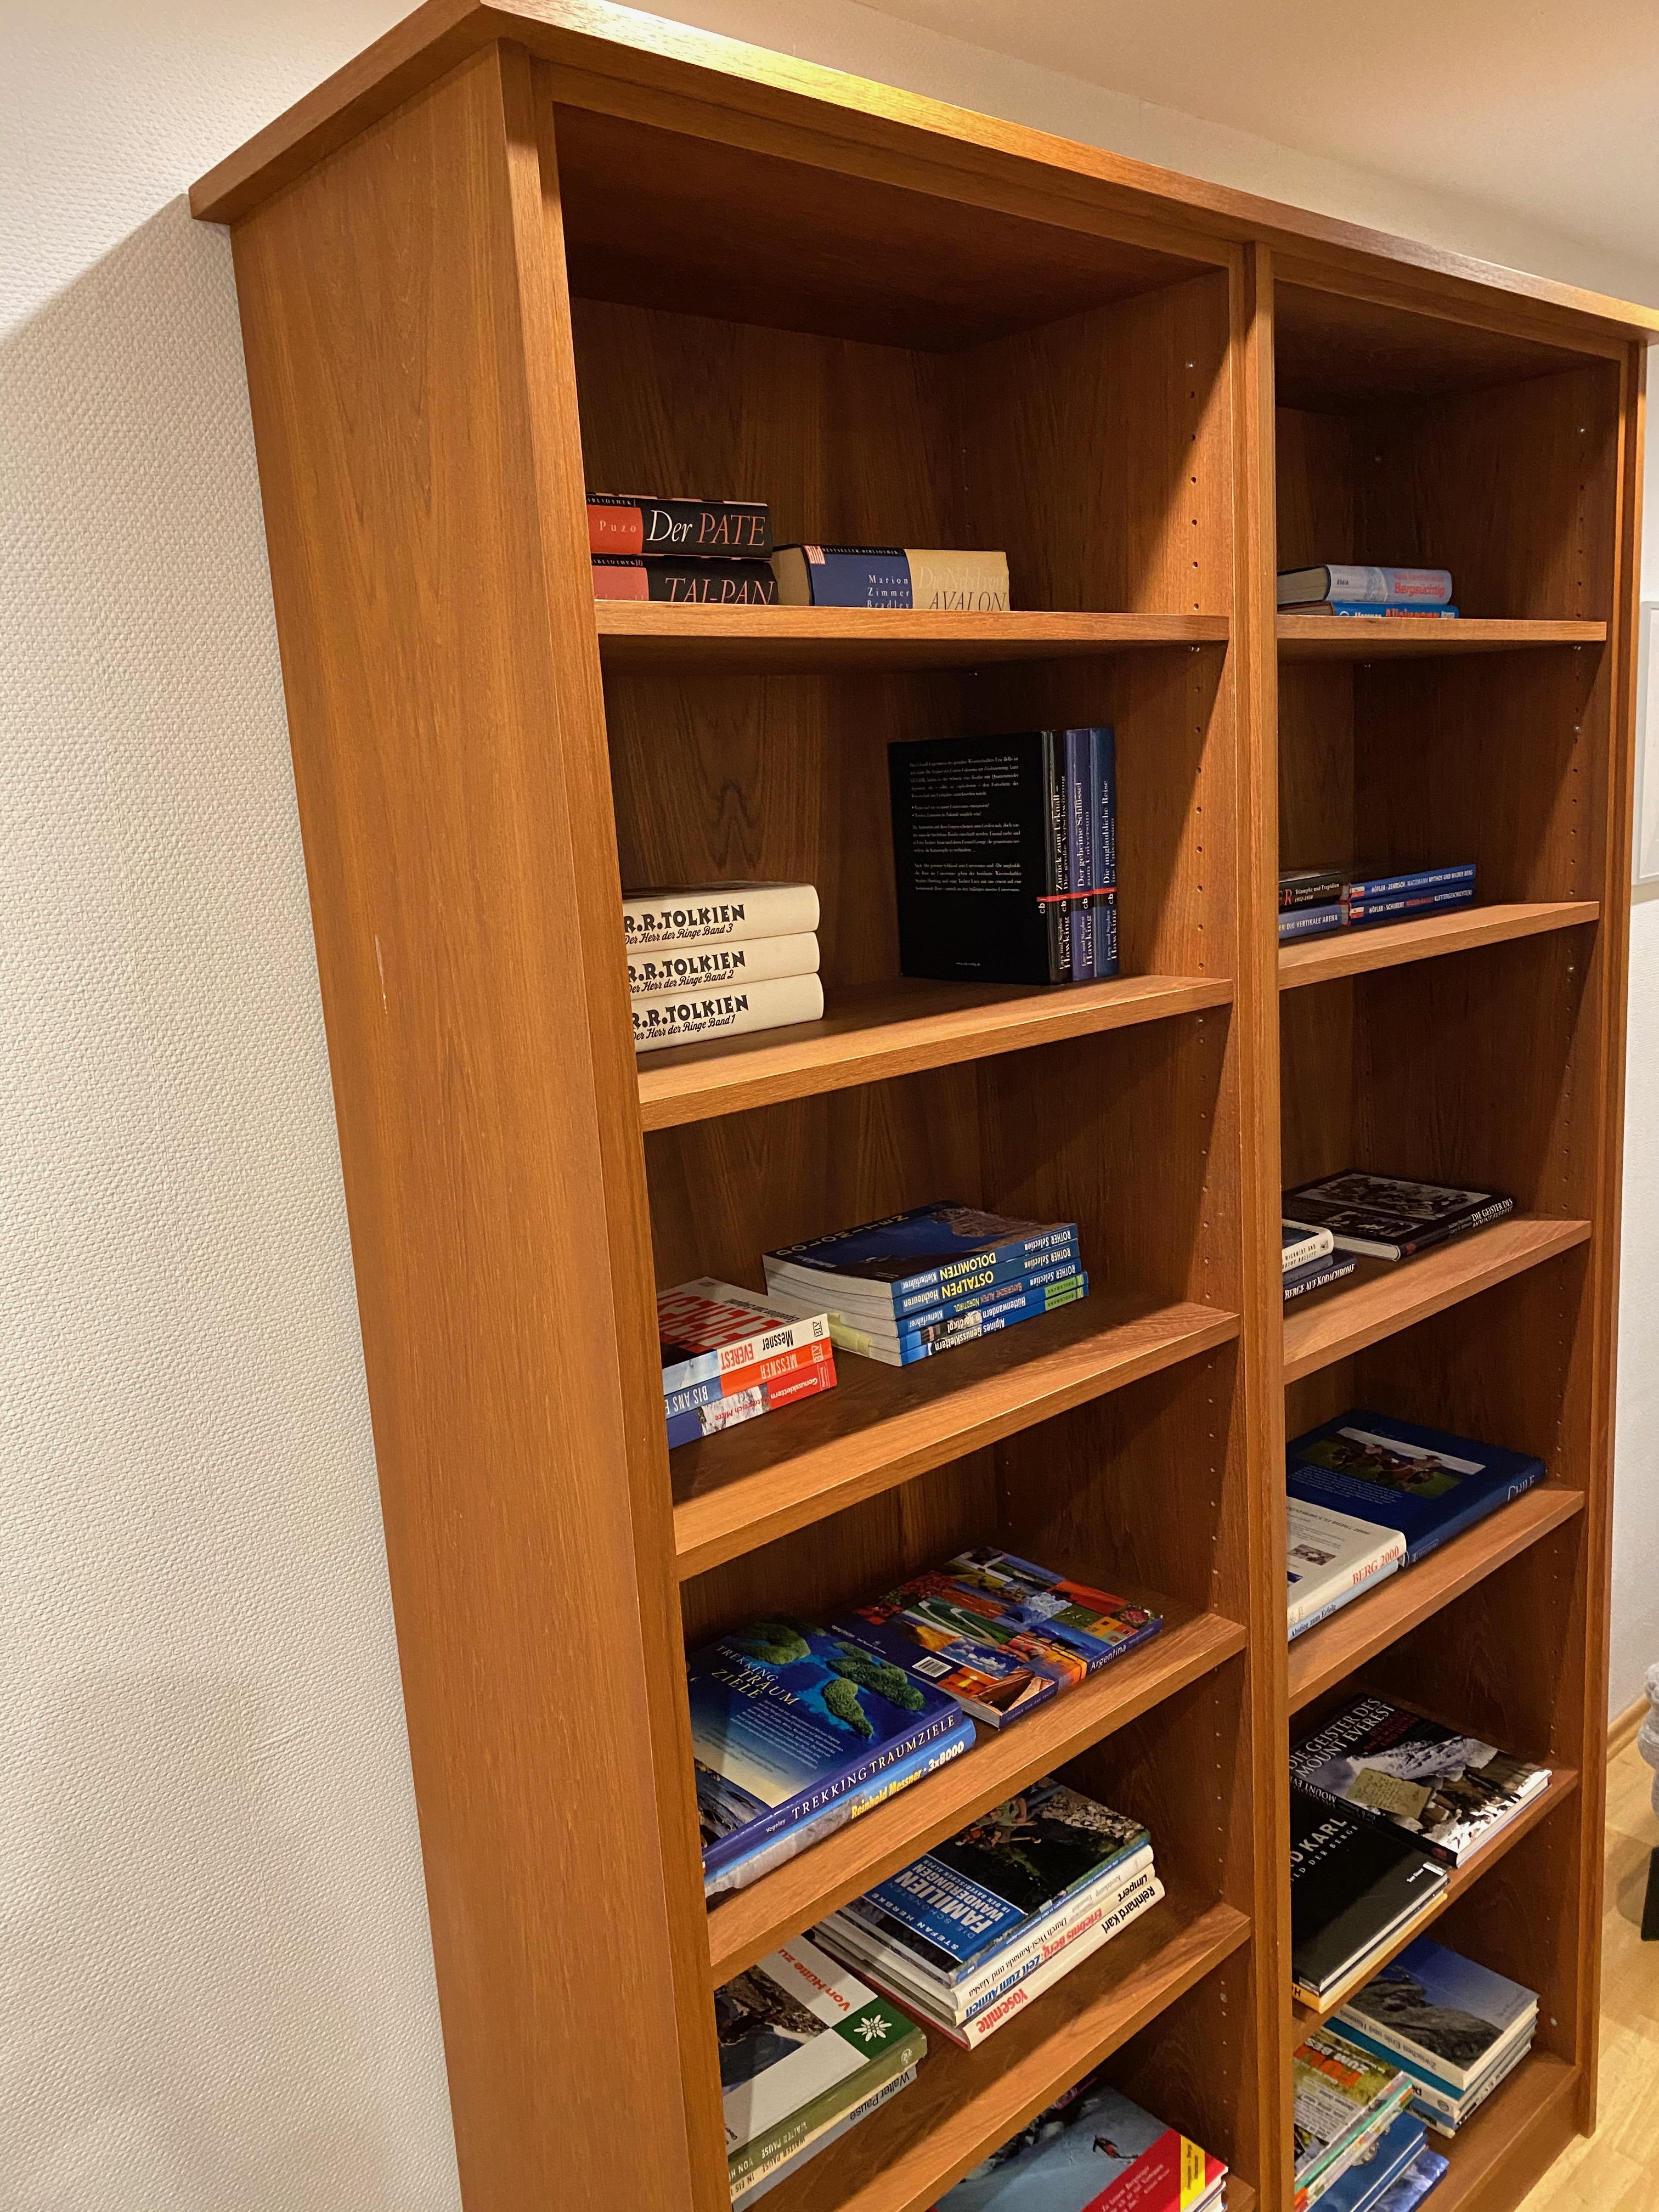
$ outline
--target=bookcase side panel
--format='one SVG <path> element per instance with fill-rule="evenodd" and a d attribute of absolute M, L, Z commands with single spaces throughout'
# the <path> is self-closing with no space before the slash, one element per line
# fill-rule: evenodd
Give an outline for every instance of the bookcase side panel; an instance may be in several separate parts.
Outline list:
<path fill-rule="evenodd" d="M 659 1826 L 673 1816 L 652 1684 L 653 1587 L 668 1536 L 640 1512 L 642 1476 L 663 1453 L 632 1371 L 647 1346 L 628 1261 L 629 1188 L 616 1157 L 639 1141 L 632 1091 L 619 1096 L 623 978 L 592 972 L 591 791 L 602 750 L 596 676 L 553 623 L 574 603 L 572 550 L 547 530 L 553 414 L 544 315 L 555 283 L 524 62 L 491 48 L 326 161 L 242 224 L 234 244 L 252 407 L 340 1137 L 464 2198 L 470 2212 L 637 2202 L 685 2212 L 695 2203 L 684 2100 L 663 2084 L 701 2077 L 686 2033 L 707 1988 L 685 1989 Z"/>

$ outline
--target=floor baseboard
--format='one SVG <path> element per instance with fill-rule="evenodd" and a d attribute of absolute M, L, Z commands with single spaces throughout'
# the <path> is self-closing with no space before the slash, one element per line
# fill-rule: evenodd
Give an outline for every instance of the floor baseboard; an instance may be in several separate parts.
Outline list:
<path fill-rule="evenodd" d="M 1610 1723 L 1608 1733 L 1608 1754 L 1610 1758 L 1617 1756 L 1633 1742 L 1650 1709 L 1650 1701 L 1644 1694 Z"/>

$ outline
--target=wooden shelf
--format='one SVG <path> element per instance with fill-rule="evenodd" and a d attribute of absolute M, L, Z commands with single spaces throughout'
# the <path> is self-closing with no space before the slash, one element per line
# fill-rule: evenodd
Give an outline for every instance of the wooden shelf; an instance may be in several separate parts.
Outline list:
<path fill-rule="evenodd" d="M 696 670 L 739 667 L 766 674 L 878 667 L 897 671 L 1098 655 L 1141 648 L 1226 643 L 1231 626 L 1226 615 L 1090 613 L 1016 610 L 1006 614 L 957 615 L 912 610 L 687 606 L 612 600 L 594 603 L 602 660 L 605 669 Z"/>
<path fill-rule="evenodd" d="M 1003 1729 L 980 1728 L 975 1747 L 746 1888 L 712 1905 L 707 1916 L 713 1978 L 717 1985 L 967 1825 L 971 1820 L 1229 1660 L 1244 1648 L 1244 1631 L 1231 1620 L 1157 1599 L 1166 1622 L 1161 1632 L 1026 1718 Z"/>
<path fill-rule="evenodd" d="M 1071 1306 L 908 1367 L 896 1369 L 848 1353 L 837 1354 L 836 1389 L 672 1453 L 675 1551 L 682 1580 L 1031 1425 L 1232 1340 L 1238 1334 L 1237 1316 L 1205 1307 L 1096 1293 Z"/>
<path fill-rule="evenodd" d="M 1514 1217 L 1407 1261 L 1394 1263 L 1361 1261 L 1357 1273 L 1340 1287 L 1297 1301 L 1285 1311 L 1282 1376 L 1287 1384 L 1588 1241 L 1592 1225 L 1586 1221 L 1522 1215 Z"/>
<path fill-rule="evenodd" d="M 1297 2022 L 1305 2030 L 1331 2018 L 1354 1994 L 1429 1927 L 1520 1841 L 1577 1790 L 1579 1777 L 1575 1768 L 1555 1765 L 1548 1785 L 1486 1845 L 1462 1866 L 1452 1870 L 1446 1887 L 1431 1909 L 1425 1912 L 1317 2006 L 1295 1996 L 1291 2005 Z"/>
<path fill-rule="evenodd" d="M 963 2051 L 935 2035 L 914 2085 L 781 2185 L 774 2192 L 778 2212 L 925 2212 L 959 2179 L 1067 2087 L 1109 2055 L 1239 1948 L 1250 1932 L 1247 1917 L 1223 1903 L 1191 1899 L 1174 1891 L 974 2051 Z M 1243 2185 L 1227 2202 L 1234 2209 L 1252 2201 Z"/>
<path fill-rule="evenodd" d="M 1328 936 L 1281 945 L 1279 955 L 1279 988 L 1283 990 L 1593 922 L 1600 919 L 1600 905 L 1592 900 L 1475 906 L 1393 924 L 1334 933 Z"/>
<path fill-rule="evenodd" d="M 1607 641 L 1607 623 L 1589 621 L 1540 621 L 1463 618 L 1443 621 L 1393 617 L 1340 617 L 1280 615 L 1276 619 L 1281 659 L 1395 659 L 1446 654 L 1504 652 L 1542 647 L 1601 645 Z"/>
<path fill-rule="evenodd" d="M 772 1031 L 678 1047 L 640 1056 L 637 1076 L 643 1126 L 653 1131 L 1097 1032 L 1223 1006 L 1232 1000 L 1232 984 L 1225 979 L 1143 975 L 1074 986 L 988 988 L 939 982 L 899 981 L 838 994 L 822 1020 Z"/>
<path fill-rule="evenodd" d="M 1581 2069 L 1559 2057 L 1537 2048 L 1496 2091 L 1451 2143 L 1431 2132 L 1428 2143 L 1449 2159 L 1449 2169 L 1429 2199 L 1437 2212 L 1492 2212 L 1517 2203 L 1536 2178 L 1574 2136 Z"/>
<path fill-rule="evenodd" d="M 1291 1644 L 1289 1652 L 1289 1711 L 1298 1711 L 1425 1620 L 1578 1513 L 1585 1502 L 1580 1491 L 1547 1480 L 1418 1563 L 1386 1577 L 1376 1587 Z"/>

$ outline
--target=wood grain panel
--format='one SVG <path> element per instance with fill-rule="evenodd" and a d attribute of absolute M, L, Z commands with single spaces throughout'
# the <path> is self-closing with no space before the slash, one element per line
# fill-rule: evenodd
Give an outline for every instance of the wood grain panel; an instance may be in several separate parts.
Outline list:
<path fill-rule="evenodd" d="M 1373 617 L 1339 617 L 1286 614 L 1279 617 L 1277 632 L 1282 659 L 1392 660 L 1474 654 L 1484 657 L 1563 644 L 1585 646 L 1605 643 L 1608 628 L 1605 621 L 1529 620 L 1471 617 L 1446 620 Z"/>
<path fill-rule="evenodd" d="M 1038 661 L 1062 655 L 1094 656 L 1178 644 L 1225 643 L 1231 625 L 1224 614 L 1086 612 L 1020 609 L 997 614 L 937 613 L 927 610 L 692 606 L 612 600 L 595 603 L 602 660 L 608 669 L 679 667 L 690 673 L 717 667 L 758 674 L 825 672 L 863 666 L 896 672 L 935 667 L 978 668 L 1006 660 Z"/>
<path fill-rule="evenodd" d="M 1472 950 L 1555 930 L 1584 926 L 1599 919 L 1600 907 L 1595 901 L 1577 900 L 1516 903 L 1498 902 L 1427 915 L 1408 921 L 1340 933 L 1282 946 L 1279 954 L 1280 988 L 1292 988 L 1369 970 Z"/>

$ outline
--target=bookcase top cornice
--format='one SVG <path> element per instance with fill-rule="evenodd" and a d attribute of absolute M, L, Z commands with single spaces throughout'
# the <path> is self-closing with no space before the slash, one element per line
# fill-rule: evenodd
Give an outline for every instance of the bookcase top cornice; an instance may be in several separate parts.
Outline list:
<path fill-rule="evenodd" d="M 1631 338 L 1659 339 L 1659 311 L 1268 200 L 599 0 L 428 0 L 216 167 L 193 185 L 190 203 L 198 219 L 234 224 L 356 134 L 493 41 L 512 40 L 556 69 L 561 102 L 780 151 L 801 158 L 870 169 L 872 161 L 921 191 L 992 187 L 1022 198 L 1033 215 L 1052 222 L 1089 214 L 1133 225 L 1142 241 L 1202 259 L 1221 260 L 1240 241 L 1263 241 L 1291 258 L 1297 282 L 1356 277 L 1399 287 L 1398 305 L 1476 319 L 1499 313 L 1506 329 L 1605 350 Z"/>

